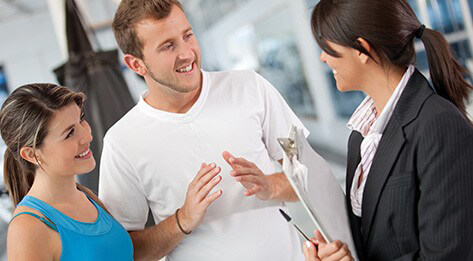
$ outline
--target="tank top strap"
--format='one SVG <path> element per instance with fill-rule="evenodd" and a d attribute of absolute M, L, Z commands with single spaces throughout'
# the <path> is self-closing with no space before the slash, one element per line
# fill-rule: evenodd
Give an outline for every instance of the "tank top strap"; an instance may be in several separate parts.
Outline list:
<path fill-rule="evenodd" d="M 17 206 L 27 206 L 42 213 L 39 215 L 27 211 L 19 213 L 13 217 L 13 219 L 22 214 L 28 214 L 34 216 L 42 221 L 46 224 L 50 221 L 51 225 L 55 225 L 60 237 L 62 246 L 61 260 L 133 260 L 133 245 L 130 237 L 127 231 L 89 196 L 87 197 L 97 211 L 97 219 L 93 222 L 83 222 L 74 219 L 66 215 L 40 199 L 30 196 L 26 196 Z M 86 208 L 92 212 L 91 205 Z M 44 216 L 42 220 L 40 215 Z"/>
<path fill-rule="evenodd" d="M 57 221 L 57 210 L 56 210 L 48 204 L 34 197 L 30 196 L 25 196 L 22 200 L 17 206 L 25 206 L 36 210 L 42 213 L 46 218 L 50 220 L 57 225 L 58 225 Z"/>
<path fill-rule="evenodd" d="M 94 200 L 90 197 L 87 193 L 83 192 L 87 197 L 92 204 L 96 207 L 98 214 L 98 219 L 104 218 L 108 218 L 110 216 L 108 212 L 103 208 Z"/>
<path fill-rule="evenodd" d="M 41 221 L 49 227 L 55 231 L 58 232 L 56 225 L 47 219 L 34 213 L 30 212 L 20 212 L 12 217 L 9 223 L 10 223 L 17 217 L 23 214 L 29 215 L 34 217 Z"/>
<path fill-rule="evenodd" d="M 41 212 L 44 216 L 55 224 L 59 229 L 63 228 L 69 231 L 73 231 L 84 235 L 100 235 L 108 232 L 112 227 L 112 217 L 105 212 L 96 202 L 85 193 L 89 201 L 93 204 L 97 211 L 97 219 L 93 222 L 83 222 L 72 219 L 50 205 L 37 198 L 30 196 L 25 196 L 18 206 L 26 206 L 37 210 Z"/>

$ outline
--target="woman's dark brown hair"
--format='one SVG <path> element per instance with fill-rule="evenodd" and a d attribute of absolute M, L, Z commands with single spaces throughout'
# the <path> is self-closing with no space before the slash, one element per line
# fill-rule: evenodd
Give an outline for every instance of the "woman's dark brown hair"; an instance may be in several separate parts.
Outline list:
<path fill-rule="evenodd" d="M 416 56 L 413 39 L 417 36 L 424 44 L 428 60 L 431 79 L 438 94 L 452 102 L 466 115 L 465 103 L 469 93 L 473 88 L 464 78 L 469 72 L 457 62 L 453 56 L 448 43 L 440 33 L 422 26 L 409 4 L 404 0 L 321 0 L 316 6 L 312 14 L 311 25 L 314 36 L 321 49 L 331 56 L 338 57 L 341 56 L 326 43 L 329 41 L 344 46 L 353 48 L 373 58 L 363 47 L 357 39 L 361 38 L 366 40 L 384 64 L 388 63 L 398 67 L 405 67 L 415 62 Z"/>
<path fill-rule="evenodd" d="M 20 156 L 20 150 L 24 147 L 30 147 L 34 150 L 41 147 L 45 138 L 48 133 L 48 125 L 55 112 L 71 104 L 76 103 L 81 109 L 86 97 L 83 93 L 76 93 L 64 87 L 53 84 L 29 84 L 20 87 L 13 91 L 11 95 L 7 98 L 2 107 L 0 113 L 0 128 L 1 136 L 7 146 L 4 157 L 4 179 L 15 207 L 28 192 L 33 183 L 35 172 L 38 166 L 27 161 Z M 91 191 L 79 185 L 78 188 L 86 193 L 97 201 L 96 195 L 91 195 Z"/>

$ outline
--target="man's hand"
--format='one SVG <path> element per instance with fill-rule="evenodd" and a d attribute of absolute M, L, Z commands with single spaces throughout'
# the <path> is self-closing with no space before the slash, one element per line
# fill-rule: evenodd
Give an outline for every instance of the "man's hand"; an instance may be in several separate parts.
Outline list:
<path fill-rule="evenodd" d="M 221 168 L 212 163 L 208 165 L 204 163 L 194 179 L 189 185 L 184 204 L 179 212 L 179 220 L 183 229 L 186 231 L 191 231 L 199 225 L 202 221 L 208 207 L 218 198 L 222 195 L 222 191 L 220 190 L 208 195 L 213 188 L 222 180 L 221 176 L 215 176 L 220 172 Z"/>
<path fill-rule="evenodd" d="M 235 180 L 239 182 L 247 189 L 244 193 L 245 196 L 249 196 L 256 195 L 259 199 L 264 200 L 269 200 L 274 198 L 275 189 L 271 181 L 271 176 L 265 175 L 254 163 L 250 162 L 243 158 L 236 158 L 231 154 L 226 151 L 221 154 L 228 164 L 232 167 L 232 171 L 230 173 L 231 176 L 235 177 Z"/>

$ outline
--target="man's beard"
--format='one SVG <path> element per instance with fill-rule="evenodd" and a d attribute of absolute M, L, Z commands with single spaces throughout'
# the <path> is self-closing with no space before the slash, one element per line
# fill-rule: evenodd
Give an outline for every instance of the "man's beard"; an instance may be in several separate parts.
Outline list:
<path fill-rule="evenodd" d="M 189 93 L 199 87 L 197 86 L 189 89 L 177 84 L 177 83 L 164 76 L 162 78 L 158 78 L 153 72 L 151 68 L 145 62 L 145 65 L 150 76 L 153 80 L 163 86 L 180 93 Z"/>

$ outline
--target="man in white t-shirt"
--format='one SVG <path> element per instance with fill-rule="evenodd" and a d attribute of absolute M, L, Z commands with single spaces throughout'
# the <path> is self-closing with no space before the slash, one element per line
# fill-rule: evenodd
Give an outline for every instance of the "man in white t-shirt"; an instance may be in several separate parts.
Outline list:
<path fill-rule="evenodd" d="M 287 135 L 292 124 L 304 127 L 274 87 L 254 71 L 205 72 L 200 69 L 200 49 L 179 2 L 172 0 L 122 0 L 114 19 L 113 28 L 118 44 L 124 53 L 127 66 L 145 79 L 148 89 L 133 108 L 108 131 L 105 137 L 100 169 L 99 195 L 116 219 L 130 232 L 135 248 L 135 259 L 155 260 L 167 255 L 168 260 L 222 260 L 226 261 L 303 260 L 296 232 L 278 213 L 278 208 L 285 208 L 283 201 L 298 200 L 283 173 L 277 173 L 273 161 L 281 161 L 283 152 L 276 139 Z M 157 225 L 144 228 L 150 208 Z"/>

